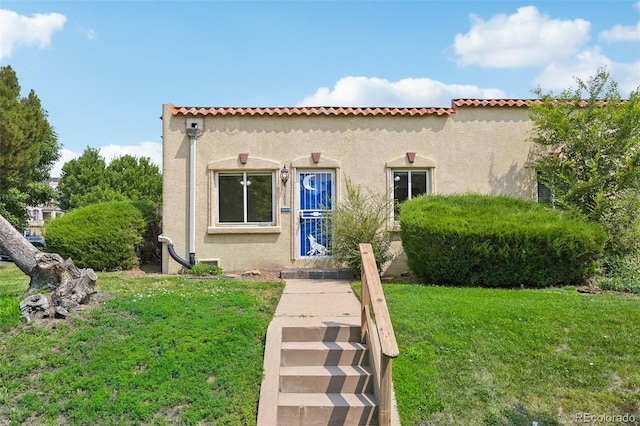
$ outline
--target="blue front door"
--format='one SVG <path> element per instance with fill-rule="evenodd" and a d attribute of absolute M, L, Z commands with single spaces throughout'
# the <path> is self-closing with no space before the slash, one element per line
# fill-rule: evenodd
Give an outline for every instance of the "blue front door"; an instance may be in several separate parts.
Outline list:
<path fill-rule="evenodd" d="M 298 215 L 299 219 L 297 232 L 298 246 L 298 257 L 304 259 L 324 257 L 330 257 L 330 240 L 329 223 L 327 219 L 328 212 L 333 209 L 334 199 L 334 190 L 335 172 L 330 170 L 297 171 L 297 189 Z"/>

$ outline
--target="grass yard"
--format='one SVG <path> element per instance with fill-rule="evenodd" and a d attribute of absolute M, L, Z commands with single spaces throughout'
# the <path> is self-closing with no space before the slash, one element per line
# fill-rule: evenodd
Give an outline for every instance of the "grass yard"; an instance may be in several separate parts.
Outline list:
<path fill-rule="evenodd" d="M 98 290 L 113 297 L 65 321 L 56 321 L 45 327 L 25 325 L 19 316 L 18 303 L 29 280 L 13 265 L 0 267 L 0 424 L 190 424 L 255 425 L 262 371 L 265 334 L 283 288 L 282 284 L 224 280 L 190 280 L 174 276 L 133 276 L 127 273 L 99 274 Z M 572 425 L 600 419 L 600 424 L 624 424 L 622 415 L 640 422 L 640 297 L 617 293 L 593 295 L 580 294 L 572 288 L 537 290 L 507 290 L 429 286 L 387 283 L 384 287 L 401 353 L 393 367 L 394 384 L 403 425 Z"/>
<path fill-rule="evenodd" d="M 174 276 L 132 276 L 126 273 L 99 274 L 97 290 L 112 297 L 65 321 L 57 320 L 47 327 L 26 325 L 19 317 L 18 303 L 29 281 L 13 264 L 0 268 L 0 424 L 119 424 L 202 424 L 255 425 L 263 365 L 264 337 L 283 288 L 281 283 L 261 283 L 230 280 L 190 280 Z"/>
<path fill-rule="evenodd" d="M 585 424 L 586 415 L 600 416 L 600 424 L 640 424 L 640 297 L 621 294 L 584 295 L 571 288 L 536 290 L 506 290 L 428 286 L 401 284 L 385 284 L 384 288 L 400 350 L 400 356 L 393 364 L 393 380 L 403 425 L 531 425 Z M 626 414 L 636 421 L 629 423 L 615 420 Z"/>

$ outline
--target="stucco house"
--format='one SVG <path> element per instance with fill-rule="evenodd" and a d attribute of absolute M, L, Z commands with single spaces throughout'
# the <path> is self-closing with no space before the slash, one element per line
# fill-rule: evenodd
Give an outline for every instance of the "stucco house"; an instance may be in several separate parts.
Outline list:
<path fill-rule="evenodd" d="M 250 269 L 272 269 L 333 267 L 330 246 L 321 225 L 327 210 L 341 201 L 347 176 L 356 184 L 382 192 L 389 191 L 397 203 L 423 193 L 453 194 L 460 193 L 504 194 L 536 201 L 537 193 L 535 171 L 526 167 L 530 146 L 527 140 L 531 125 L 527 100 L 498 100 L 456 99 L 450 108 L 407 108 L 271 107 L 267 108 L 179 107 L 165 103 L 162 114 L 163 138 L 163 273 L 177 273 L 183 266 L 179 263 L 207 262 L 217 264 L 226 271 L 242 271 Z M 397 259 L 386 267 L 385 274 L 395 275 L 408 270 L 399 241 L 395 241 Z M 393 211 L 389 211 L 389 226 L 398 227 Z"/>

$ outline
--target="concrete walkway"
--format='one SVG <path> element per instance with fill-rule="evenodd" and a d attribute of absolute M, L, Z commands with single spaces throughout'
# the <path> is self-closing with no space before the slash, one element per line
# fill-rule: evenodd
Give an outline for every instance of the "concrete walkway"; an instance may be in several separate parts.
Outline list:
<path fill-rule="evenodd" d="M 360 302 L 354 294 L 348 281 L 344 280 L 325 280 L 293 279 L 285 281 L 286 285 L 282 296 L 275 313 L 275 319 L 309 317 L 320 319 L 332 319 L 355 318 L 360 321 Z"/>
<path fill-rule="evenodd" d="M 286 279 L 285 288 L 276 310 L 274 318 L 269 326 L 266 339 L 264 363 L 264 376 L 261 388 L 258 417 L 258 426 L 265 425 L 273 426 L 277 424 L 277 408 L 278 398 L 280 363 L 280 352 L 282 340 L 282 326 L 324 327 L 328 324 L 360 325 L 360 302 L 353 292 L 349 282 L 345 280 Z M 394 397 L 393 425 L 400 425 L 396 404 Z"/>

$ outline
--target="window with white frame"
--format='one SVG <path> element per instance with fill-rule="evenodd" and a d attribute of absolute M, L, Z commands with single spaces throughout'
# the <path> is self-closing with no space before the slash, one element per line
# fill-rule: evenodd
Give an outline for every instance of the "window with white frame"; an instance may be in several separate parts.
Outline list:
<path fill-rule="evenodd" d="M 400 204 L 417 196 L 430 193 L 430 172 L 428 169 L 418 170 L 409 169 L 407 170 L 392 170 L 392 182 L 394 207 L 393 218 L 397 221 L 400 210 Z"/>
<path fill-rule="evenodd" d="M 275 223 L 275 180 L 273 172 L 235 172 L 223 173 L 216 173 L 217 222 L 221 224 L 267 224 L 271 225 Z"/>

